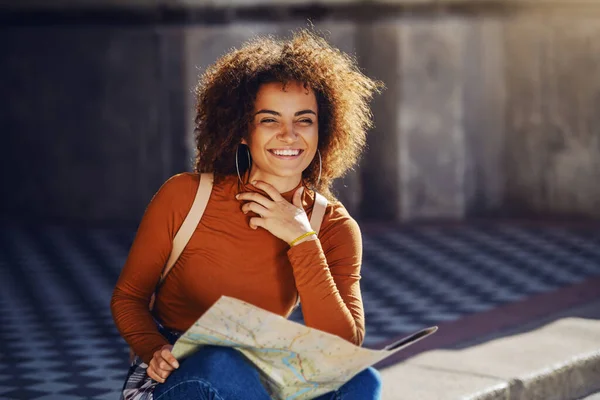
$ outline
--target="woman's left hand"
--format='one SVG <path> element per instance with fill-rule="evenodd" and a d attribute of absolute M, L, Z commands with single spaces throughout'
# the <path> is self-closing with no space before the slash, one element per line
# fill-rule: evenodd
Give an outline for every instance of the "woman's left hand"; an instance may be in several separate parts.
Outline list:
<path fill-rule="evenodd" d="M 257 227 L 261 227 L 267 230 L 275 236 L 289 243 L 300 236 L 312 230 L 309 220 L 302 206 L 301 197 L 304 188 L 300 187 L 293 195 L 292 203 L 288 202 L 272 185 L 262 181 L 258 181 L 252 185 L 268 194 L 269 198 L 259 193 L 253 192 L 248 192 L 240 193 L 235 197 L 239 200 L 244 200 L 249 201 L 241 207 L 244 214 L 251 211 L 260 216 L 250 218 L 249 225 L 252 229 L 257 229 Z"/>

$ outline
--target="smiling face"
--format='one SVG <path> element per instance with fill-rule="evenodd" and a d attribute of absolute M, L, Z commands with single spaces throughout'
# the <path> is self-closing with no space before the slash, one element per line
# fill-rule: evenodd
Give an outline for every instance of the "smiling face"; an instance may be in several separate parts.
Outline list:
<path fill-rule="evenodd" d="M 305 88 L 302 83 L 292 81 L 284 85 L 278 82 L 262 84 L 257 93 L 254 108 L 254 117 L 250 124 L 249 143 L 243 138 L 242 143 L 248 145 L 252 158 L 252 168 L 250 172 L 250 180 L 261 180 L 271 183 L 281 192 L 293 189 L 300 181 L 303 171 L 309 166 L 316 154 L 318 141 L 318 112 L 315 94 L 310 88 Z"/>

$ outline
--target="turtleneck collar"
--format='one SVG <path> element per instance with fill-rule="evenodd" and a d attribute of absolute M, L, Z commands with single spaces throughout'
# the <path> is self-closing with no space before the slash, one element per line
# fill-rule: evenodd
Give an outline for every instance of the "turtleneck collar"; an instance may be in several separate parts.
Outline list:
<path fill-rule="evenodd" d="M 260 193 L 264 195 L 268 198 L 270 198 L 267 193 L 251 184 L 248 180 L 249 176 L 249 169 L 242 176 L 242 183 L 240 183 L 236 174 L 235 178 L 236 182 L 239 189 L 238 193 L 241 192 L 255 192 Z M 306 187 L 305 188 L 305 194 L 307 188 L 302 179 L 299 182 L 296 187 L 288 191 L 281 193 L 281 194 L 288 202 L 292 202 L 292 199 L 295 192 L 297 190 L 302 186 Z M 302 197 L 304 198 L 304 193 Z"/>

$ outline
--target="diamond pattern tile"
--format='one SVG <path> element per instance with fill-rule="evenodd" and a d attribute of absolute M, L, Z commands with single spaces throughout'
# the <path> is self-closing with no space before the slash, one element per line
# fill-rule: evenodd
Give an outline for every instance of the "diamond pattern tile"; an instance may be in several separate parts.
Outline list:
<path fill-rule="evenodd" d="M 90 399 L 100 400 L 117 399 L 127 370 L 127 347 L 116 331 L 108 309 L 110 296 L 135 232 L 131 230 L 9 226 L 0 228 L 0 343 L 0 399 L 22 399 L 57 400 Z M 375 347 L 380 343 L 420 328 L 484 311 L 540 293 L 546 293 L 600 275 L 600 228 L 569 228 L 557 226 L 533 227 L 497 223 L 484 225 L 397 227 L 363 235 L 364 247 L 362 285 L 367 325 L 366 347 Z M 291 319 L 302 322 L 301 310 L 296 311 Z"/>

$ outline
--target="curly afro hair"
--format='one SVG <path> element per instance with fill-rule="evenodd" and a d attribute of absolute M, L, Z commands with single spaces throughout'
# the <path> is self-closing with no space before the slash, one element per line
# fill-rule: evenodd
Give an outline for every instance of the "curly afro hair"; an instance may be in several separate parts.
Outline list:
<path fill-rule="evenodd" d="M 357 163 L 366 143 L 366 131 L 372 127 L 372 116 L 369 103 L 374 94 L 383 88 L 383 84 L 367 77 L 360 71 L 354 59 L 328 44 L 326 40 L 311 31 L 304 29 L 297 32 L 288 40 L 277 40 L 270 36 L 257 38 L 246 43 L 239 49 L 235 49 L 219 59 L 201 76 L 195 92 L 197 100 L 194 137 L 196 145 L 195 172 L 213 172 L 217 183 L 228 175 L 236 175 L 235 156 L 242 138 L 248 138 L 256 96 L 261 83 L 299 81 L 314 91 L 318 104 L 319 134 L 318 145 L 322 158 L 322 168 L 320 181 L 318 156 L 303 172 L 303 182 L 330 199 L 336 201 L 331 191 L 331 185 L 334 179 L 342 176 Z M 247 171 L 248 163 L 240 166 L 240 173 Z M 239 157 L 240 161 L 248 159 L 245 154 Z"/>

